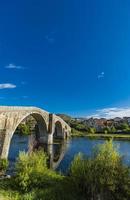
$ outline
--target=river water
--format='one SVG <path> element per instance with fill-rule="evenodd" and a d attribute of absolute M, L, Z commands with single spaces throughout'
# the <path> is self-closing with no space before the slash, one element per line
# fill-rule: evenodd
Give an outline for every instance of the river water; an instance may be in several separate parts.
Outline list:
<path fill-rule="evenodd" d="M 97 145 L 105 142 L 105 140 L 97 139 L 82 138 L 84 137 L 80 138 L 73 138 L 64 142 L 60 143 L 56 143 L 53 145 L 48 145 L 50 146 L 45 148 L 47 152 L 49 148 L 49 151 L 51 163 L 50 165 L 55 169 L 65 174 L 68 170 L 71 162 L 73 160 L 74 156 L 80 152 L 81 152 L 86 155 L 91 156 L 92 149 Z M 12 140 L 11 143 L 9 154 L 10 167 L 9 168 L 8 172 L 10 173 L 14 167 L 15 160 L 19 153 L 19 151 L 28 151 L 28 140 L 29 142 L 28 136 L 24 136 L 14 135 Z M 118 150 L 119 152 L 123 157 L 124 162 L 128 165 L 130 165 L 130 141 L 120 140 L 116 140 L 112 141 L 118 146 Z"/>
<path fill-rule="evenodd" d="M 60 163 L 57 169 L 59 171 L 66 173 L 75 155 L 79 153 L 80 152 L 88 156 L 91 156 L 92 151 L 95 146 L 99 144 L 102 144 L 106 141 L 101 139 L 95 139 L 85 138 L 81 137 L 83 138 L 72 138 L 72 139 L 68 141 L 68 147 L 64 157 Z M 123 156 L 124 163 L 127 163 L 125 164 L 130 165 L 130 141 L 120 140 L 113 140 L 114 144 L 118 147 L 119 154 Z"/>

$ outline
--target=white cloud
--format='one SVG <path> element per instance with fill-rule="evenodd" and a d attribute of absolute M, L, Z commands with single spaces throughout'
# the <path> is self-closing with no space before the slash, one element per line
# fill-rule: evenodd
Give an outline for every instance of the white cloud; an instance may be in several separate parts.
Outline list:
<path fill-rule="evenodd" d="M 16 88 L 16 85 L 15 85 L 11 83 L 4 83 L 0 84 L 0 89 L 11 89 Z"/>
<path fill-rule="evenodd" d="M 89 116 L 87 116 L 87 118 L 91 117 L 96 118 L 102 118 L 100 117 L 109 118 L 107 119 L 112 118 L 119 117 L 121 118 L 126 117 L 130 117 L 130 108 L 119 108 L 116 107 L 112 108 L 106 108 L 98 110 L 95 111 L 97 112 Z"/>
<path fill-rule="evenodd" d="M 23 66 L 19 66 L 14 64 L 10 64 L 4 67 L 7 69 L 24 69 L 24 67 Z"/>
<path fill-rule="evenodd" d="M 98 75 L 98 79 L 104 78 L 105 73 L 103 72 L 102 72 Z"/>

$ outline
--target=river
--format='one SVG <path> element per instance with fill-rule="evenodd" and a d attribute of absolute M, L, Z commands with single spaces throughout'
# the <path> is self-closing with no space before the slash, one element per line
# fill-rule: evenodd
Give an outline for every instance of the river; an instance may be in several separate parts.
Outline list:
<path fill-rule="evenodd" d="M 81 152 L 86 155 L 91 156 L 92 149 L 97 145 L 105 142 L 105 140 L 99 139 L 90 139 L 86 137 L 85 138 L 81 137 L 83 138 L 72 138 L 64 142 L 60 143 L 56 143 L 53 145 L 48 145 L 50 146 L 45 148 L 47 152 L 49 148 L 50 160 L 51 160 L 50 165 L 54 167 L 53 168 L 65 174 L 68 170 L 71 162 L 73 160 L 74 156 L 80 152 Z M 9 157 L 10 164 L 8 172 L 10 173 L 14 167 L 15 160 L 19 153 L 19 151 L 28 151 L 28 140 L 29 142 L 28 136 L 22 136 L 14 135 L 13 139 L 12 139 L 9 153 Z M 130 141 L 122 140 L 115 140 L 112 142 L 118 146 L 118 150 L 121 155 L 124 156 L 123 159 L 125 164 L 130 165 Z"/>

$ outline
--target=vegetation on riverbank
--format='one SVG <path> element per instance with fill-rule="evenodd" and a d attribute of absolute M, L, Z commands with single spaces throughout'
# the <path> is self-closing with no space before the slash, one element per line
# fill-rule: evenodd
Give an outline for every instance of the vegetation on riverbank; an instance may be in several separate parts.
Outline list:
<path fill-rule="evenodd" d="M 30 154 L 24 153 L 26 152 L 21 152 L 18 159 L 17 158 L 16 167 L 16 175 L 10 179 L 1 180 L 0 183 L 0 195 L 1 193 L 0 199 L 11 200 L 62 200 L 60 199 L 67 200 L 72 200 L 77 199 L 74 188 L 68 176 L 64 176 L 50 169 L 48 169 L 47 164 L 47 156 L 43 153 L 43 149 L 39 151 L 35 151 Z"/>
<path fill-rule="evenodd" d="M 85 124 L 87 123 L 84 121 L 75 120 L 75 119 L 69 116 L 63 114 L 59 114 L 60 117 L 64 120 L 70 125 L 72 129 L 71 136 L 74 137 L 82 137 L 99 138 L 108 139 L 106 138 L 121 139 L 130 140 L 130 128 L 128 124 L 126 123 L 121 123 L 120 125 L 114 126 L 110 126 L 106 123 L 104 128 L 103 128 L 101 132 L 97 132 L 95 128 L 91 126 L 91 127 Z"/>
<path fill-rule="evenodd" d="M 7 168 L 9 163 L 7 159 L 4 159 L 0 158 L 0 175 L 3 175 L 5 172 Z"/>
<path fill-rule="evenodd" d="M 119 134 L 113 133 L 115 134 L 108 133 L 110 134 L 106 133 L 108 134 L 102 133 L 94 133 L 82 132 L 72 128 L 71 137 L 85 137 L 94 138 L 99 139 L 97 138 L 102 139 L 111 139 L 109 138 L 114 139 L 119 139 L 126 140 L 130 140 L 130 134 L 123 134 L 119 133 L 121 134 L 117 133 Z"/>
<path fill-rule="evenodd" d="M 3 200 L 68 200 L 96 200 L 100 197 L 100 200 L 130 200 L 130 171 L 129 167 L 124 165 L 122 159 L 118 153 L 117 149 L 113 145 L 112 141 L 108 141 L 103 144 L 98 146 L 94 149 L 90 158 L 80 154 L 76 156 L 71 164 L 69 172 L 66 176 L 60 174 L 48 168 L 46 163 L 47 159 L 46 155 L 44 154 L 42 150 L 33 152 L 32 154 L 20 153 L 19 157 L 16 164 L 16 175 L 10 179 L 0 180 L 0 199 Z"/>

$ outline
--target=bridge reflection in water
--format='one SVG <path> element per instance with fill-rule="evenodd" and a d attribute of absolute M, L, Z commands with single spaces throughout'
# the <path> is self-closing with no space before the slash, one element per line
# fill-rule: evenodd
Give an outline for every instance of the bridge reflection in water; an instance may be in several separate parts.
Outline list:
<path fill-rule="evenodd" d="M 20 151 L 31 152 L 35 149 L 41 148 L 42 147 L 47 154 L 49 159 L 48 160 L 48 164 L 49 168 L 51 168 L 55 170 L 59 165 L 65 154 L 68 148 L 67 144 L 68 146 L 67 140 L 54 140 L 54 143 L 52 144 L 42 144 L 38 143 L 34 135 L 25 136 L 17 134 L 14 134 L 13 139 L 12 137 L 9 153 L 8 158 L 9 162 L 9 166 L 7 172 L 7 174 L 13 174 L 15 171 L 15 163 Z"/>
<path fill-rule="evenodd" d="M 52 139 L 53 143 L 46 142 L 46 139 L 47 137 L 48 138 L 49 133 L 46 132 L 46 128 L 42 126 L 42 131 L 45 132 L 46 137 L 45 139 L 45 137 L 44 136 L 43 141 L 40 136 L 40 131 L 37 120 L 32 116 L 28 116 L 18 125 L 10 141 L 8 158 L 9 162 L 9 166 L 7 172 L 9 174 L 13 174 L 15 171 L 15 163 L 20 151 L 24 151 L 30 153 L 33 151 L 42 147 L 44 152 L 46 152 L 48 156 L 48 166 L 51 168 L 56 169 L 62 160 L 67 149 L 67 137 L 65 129 L 64 131 L 63 131 L 61 123 L 58 121 L 56 122 L 53 130 Z"/>

